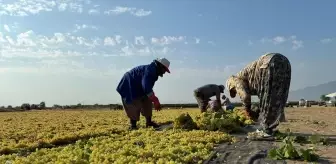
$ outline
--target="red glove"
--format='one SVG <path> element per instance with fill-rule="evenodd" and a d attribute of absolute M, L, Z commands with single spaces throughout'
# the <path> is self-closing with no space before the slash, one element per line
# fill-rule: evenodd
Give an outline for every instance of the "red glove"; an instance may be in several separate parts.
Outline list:
<path fill-rule="evenodd" d="M 161 105 L 158 98 L 156 97 L 154 93 L 148 98 L 154 103 L 155 110 L 156 109 L 158 111 L 162 110 L 161 109 Z"/>

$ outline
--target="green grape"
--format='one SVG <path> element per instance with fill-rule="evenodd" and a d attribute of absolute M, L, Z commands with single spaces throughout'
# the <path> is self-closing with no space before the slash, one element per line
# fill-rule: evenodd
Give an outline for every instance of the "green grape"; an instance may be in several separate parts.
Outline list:
<path fill-rule="evenodd" d="M 226 133 L 218 131 L 208 131 L 212 121 L 215 128 L 221 127 L 225 113 L 205 113 L 199 116 L 198 111 L 192 110 L 187 110 L 188 115 L 185 115 L 186 111 L 176 110 L 165 111 L 154 113 L 153 119 L 158 120 L 159 123 L 164 123 L 175 119 L 182 115 L 188 119 L 180 119 L 186 123 L 191 123 L 191 126 L 181 126 L 190 131 L 186 131 L 182 129 L 171 129 L 163 131 L 156 131 L 153 129 L 143 129 L 129 132 L 124 127 L 128 124 L 128 120 L 123 111 L 103 111 L 44 111 L 24 113 L 25 112 L 17 113 L 14 112 L 10 115 L 0 116 L 0 121 L 4 122 L 6 128 L 0 132 L 0 152 L 18 152 L 23 153 L 27 151 L 26 155 L 14 154 L 4 155 L 0 156 L 0 163 L 5 163 L 10 160 L 13 163 L 71 163 L 75 164 L 98 163 L 202 163 L 210 155 L 213 150 L 214 144 L 224 142 L 232 142 L 232 137 Z M 199 124 L 203 126 L 203 130 L 194 130 Z M 144 118 L 140 124 L 144 124 Z"/>

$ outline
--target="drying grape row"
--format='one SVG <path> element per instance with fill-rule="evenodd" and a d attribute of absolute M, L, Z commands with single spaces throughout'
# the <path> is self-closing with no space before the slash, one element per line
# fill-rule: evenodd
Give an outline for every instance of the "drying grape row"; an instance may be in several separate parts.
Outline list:
<path fill-rule="evenodd" d="M 215 145 L 222 142 L 232 142 L 234 139 L 226 133 L 217 131 L 199 130 L 192 130 L 188 131 L 176 129 L 169 129 L 161 131 L 146 128 L 135 131 L 128 131 L 127 129 L 129 122 L 123 111 L 99 110 L 73 110 L 69 111 L 59 110 L 49 111 L 38 111 L 1 113 L 0 120 L 2 122 L 0 132 L 0 163 L 89 163 L 200 163 L 209 157 Z M 199 110 L 191 109 L 180 109 L 178 110 L 165 110 L 158 112 L 154 112 L 153 120 L 162 123 L 171 122 L 180 115 L 187 112 L 195 119 L 199 114 Z M 145 126 L 144 117 L 139 123 L 140 128 Z"/>

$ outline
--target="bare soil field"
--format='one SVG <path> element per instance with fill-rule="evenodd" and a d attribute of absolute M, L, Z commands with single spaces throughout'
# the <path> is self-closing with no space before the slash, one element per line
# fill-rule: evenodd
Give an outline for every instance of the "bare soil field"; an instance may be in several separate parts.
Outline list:
<path fill-rule="evenodd" d="M 280 130 L 283 131 L 288 128 L 295 134 L 300 135 L 311 135 L 318 134 L 329 138 L 329 145 L 323 146 L 324 145 L 317 146 L 317 154 L 326 161 L 321 163 L 336 163 L 336 145 L 335 147 L 336 139 L 336 107 L 323 107 L 315 106 L 307 108 L 288 108 L 285 110 L 287 122 L 282 123 L 279 127 Z M 286 161 L 289 163 L 306 163 L 304 162 Z"/>

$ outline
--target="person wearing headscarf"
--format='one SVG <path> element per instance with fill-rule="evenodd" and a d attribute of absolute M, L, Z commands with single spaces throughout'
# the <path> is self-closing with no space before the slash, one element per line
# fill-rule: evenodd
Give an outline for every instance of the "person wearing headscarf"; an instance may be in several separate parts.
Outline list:
<path fill-rule="evenodd" d="M 284 110 L 288 97 L 291 80 L 291 65 L 288 59 L 283 55 L 279 53 L 267 53 L 251 63 L 244 68 L 238 73 L 234 76 L 230 76 L 226 82 L 226 86 L 230 93 L 230 96 L 234 98 L 238 94 L 243 104 L 244 109 L 249 113 L 251 117 L 255 119 L 259 119 L 262 129 L 256 131 L 263 136 L 270 136 L 273 134 L 274 130 L 279 124 L 279 122 L 285 118 L 284 114 Z M 252 94 L 258 96 L 260 101 L 259 105 L 260 109 L 260 113 L 257 113 L 251 110 L 251 98 Z"/>

